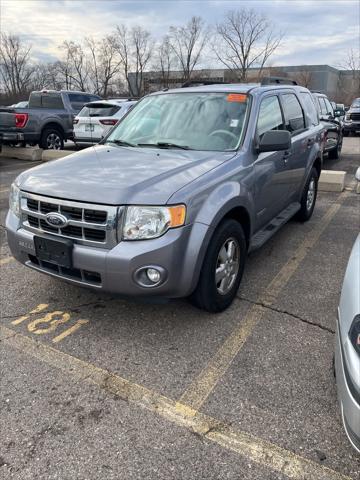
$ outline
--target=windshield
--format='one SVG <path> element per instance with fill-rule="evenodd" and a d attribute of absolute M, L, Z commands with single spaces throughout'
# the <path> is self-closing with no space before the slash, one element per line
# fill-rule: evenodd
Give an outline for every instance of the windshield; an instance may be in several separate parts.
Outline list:
<path fill-rule="evenodd" d="M 356 99 L 352 102 L 351 107 L 352 108 L 360 108 L 360 98 L 359 98 L 357 99 Z"/>
<path fill-rule="evenodd" d="M 244 127 L 244 121 L 248 104 L 248 96 L 240 93 L 170 93 L 146 97 L 135 106 L 132 110 L 107 138 L 106 143 L 113 142 L 143 147 L 176 148 L 183 148 L 199 150 L 218 151 L 233 150 L 238 147 Z"/>

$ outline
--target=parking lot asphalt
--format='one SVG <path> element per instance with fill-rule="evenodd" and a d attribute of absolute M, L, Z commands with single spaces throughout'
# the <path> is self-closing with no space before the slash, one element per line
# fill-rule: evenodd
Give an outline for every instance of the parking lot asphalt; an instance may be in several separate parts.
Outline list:
<path fill-rule="evenodd" d="M 344 273 L 352 245 L 359 231 L 360 196 L 351 191 L 353 175 L 359 163 L 360 137 L 345 138 L 340 161 L 325 160 L 324 169 L 346 170 L 348 189 L 341 194 L 320 192 L 313 218 L 307 224 L 290 221 L 262 248 L 249 256 L 237 300 L 226 312 L 214 316 L 197 310 L 183 300 L 150 304 L 127 300 L 69 285 L 28 269 L 13 260 L 7 246 L 4 226 L 10 182 L 23 170 L 32 164 L 4 158 L 0 159 L 0 233 L 1 245 L 0 268 L 1 307 L 0 334 L 0 406 L 0 477 L 6 479 L 165 479 L 334 480 L 357 479 L 360 475 L 360 458 L 348 443 L 341 424 L 332 367 L 336 313 Z"/>

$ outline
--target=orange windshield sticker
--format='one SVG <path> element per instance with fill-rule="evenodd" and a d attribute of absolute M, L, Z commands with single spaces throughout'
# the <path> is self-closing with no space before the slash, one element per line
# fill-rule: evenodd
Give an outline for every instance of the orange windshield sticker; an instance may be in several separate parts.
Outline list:
<path fill-rule="evenodd" d="M 243 103 L 247 101 L 247 95 L 234 93 L 235 94 L 228 94 L 226 98 L 228 102 L 236 102 Z"/>

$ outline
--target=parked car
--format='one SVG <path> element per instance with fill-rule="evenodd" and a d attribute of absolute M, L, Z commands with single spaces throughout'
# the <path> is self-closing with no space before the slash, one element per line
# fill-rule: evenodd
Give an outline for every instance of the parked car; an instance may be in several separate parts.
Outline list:
<path fill-rule="evenodd" d="M 99 142 L 118 122 L 133 106 L 137 102 L 130 99 L 129 100 L 119 99 L 113 99 L 111 100 L 104 100 L 92 102 L 85 105 L 74 119 L 74 138 L 77 142 L 94 144 Z"/>
<path fill-rule="evenodd" d="M 335 115 L 341 122 L 344 122 L 346 112 L 344 104 L 336 104 Z M 344 128 L 343 130 L 343 136 L 344 134 Z M 337 112 L 339 113 L 336 113 Z"/>
<path fill-rule="evenodd" d="M 336 110 L 335 113 L 332 106 L 326 95 L 318 92 L 312 92 L 321 122 L 326 130 L 326 140 L 324 146 L 324 153 L 327 153 L 329 159 L 338 159 L 340 156 L 343 140 L 342 124 L 338 119 L 340 116 Z"/>
<path fill-rule="evenodd" d="M 42 149 L 62 149 L 66 140 L 73 138 L 73 118 L 80 111 L 84 104 L 101 98 L 97 96 L 83 92 L 43 90 L 44 91 L 34 91 L 30 95 L 28 108 L 0 109 L 4 111 L 12 112 L 15 116 L 16 122 L 16 126 L 11 128 L 6 128 L 0 127 L 7 142 L 15 144 L 19 142 L 34 144 L 38 144 Z"/>
<path fill-rule="evenodd" d="M 29 102 L 30 101 L 21 101 L 19 102 L 14 105 L 13 104 L 13 108 L 28 108 Z"/>
<path fill-rule="evenodd" d="M 338 395 L 343 423 L 345 430 L 350 441 L 354 448 L 360 453 L 360 234 L 359 234 L 352 250 L 347 267 L 343 284 L 338 311 L 338 319 L 336 333 L 335 362 L 335 367 Z M 360 182 L 360 167 L 358 171 L 359 180 Z"/>
<path fill-rule="evenodd" d="M 258 248 L 295 214 L 301 222 L 309 220 L 315 207 L 318 181 L 322 167 L 323 127 L 319 121 L 311 94 L 306 88 L 292 85 L 208 85 L 163 91 L 146 96 L 133 108 L 100 144 L 22 173 L 11 186 L 10 207 L 6 222 L 9 247 L 17 260 L 31 268 L 76 284 L 131 296 L 190 297 L 194 304 L 210 312 L 222 311 L 230 305 L 236 295 L 242 276 L 248 251 Z"/>
<path fill-rule="evenodd" d="M 344 121 L 344 136 L 348 136 L 352 133 L 360 132 L 360 98 L 353 99 L 353 101 L 349 109 L 347 110 Z"/>

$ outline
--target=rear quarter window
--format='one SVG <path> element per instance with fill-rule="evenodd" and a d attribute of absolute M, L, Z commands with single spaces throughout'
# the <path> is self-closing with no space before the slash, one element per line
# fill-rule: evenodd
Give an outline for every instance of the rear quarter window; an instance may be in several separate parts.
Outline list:
<path fill-rule="evenodd" d="M 62 100 L 61 95 L 43 95 L 42 98 L 42 108 L 53 109 L 64 109 L 63 101 Z"/>

